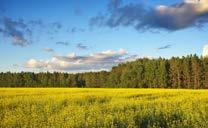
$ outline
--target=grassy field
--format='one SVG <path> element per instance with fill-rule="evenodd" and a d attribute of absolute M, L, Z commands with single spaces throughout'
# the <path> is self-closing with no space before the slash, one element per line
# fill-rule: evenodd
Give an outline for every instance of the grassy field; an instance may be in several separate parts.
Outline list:
<path fill-rule="evenodd" d="M 173 128 L 177 127 L 186 128 L 195 128 L 208 127 L 208 90 L 180 90 L 158 89 L 70 89 L 54 88 L 52 89 L 46 88 L 28 89 L 22 88 L 0 88 L 0 127 L 6 128 L 7 127 L 34 127 L 38 128 L 43 127 L 71 127 L 75 128 L 81 127 L 85 128 L 100 127 L 114 127 L 121 128 L 127 127 L 131 128 L 136 127 L 146 128 L 151 127 Z"/>

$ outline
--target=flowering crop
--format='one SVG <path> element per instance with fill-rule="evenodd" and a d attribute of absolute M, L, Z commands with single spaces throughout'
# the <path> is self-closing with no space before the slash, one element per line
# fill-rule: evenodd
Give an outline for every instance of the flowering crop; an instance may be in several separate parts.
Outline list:
<path fill-rule="evenodd" d="M 0 127 L 67 127 L 77 128 L 81 127 L 85 128 L 100 127 L 125 128 L 125 127 L 136 128 L 160 128 L 191 127 L 195 128 L 208 126 L 208 90 L 197 90 L 163 89 L 97 89 L 55 88 L 0 88 Z"/>

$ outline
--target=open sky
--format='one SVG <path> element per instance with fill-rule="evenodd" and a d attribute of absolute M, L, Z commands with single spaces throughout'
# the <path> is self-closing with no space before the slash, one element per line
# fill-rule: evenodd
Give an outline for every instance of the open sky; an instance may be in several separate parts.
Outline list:
<path fill-rule="evenodd" d="M 83 72 L 88 71 L 109 70 L 113 66 L 123 62 L 134 60 L 137 58 L 144 57 L 154 58 L 161 57 L 169 58 L 173 56 L 183 56 L 191 54 L 196 54 L 201 56 L 204 48 L 208 42 L 208 0 L 122 0 L 34 0 L 0 0 L 0 72 L 13 71 L 11 72 L 28 71 L 36 71 L 34 72 L 44 71 Z"/>

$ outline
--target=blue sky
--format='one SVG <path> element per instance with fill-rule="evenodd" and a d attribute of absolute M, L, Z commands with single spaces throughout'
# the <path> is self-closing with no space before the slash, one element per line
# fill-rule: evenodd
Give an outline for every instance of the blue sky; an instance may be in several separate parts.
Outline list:
<path fill-rule="evenodd" d="M 144 0 L 138 1 L 134 0 L 130 1 L 112 0 L 23 0 L 0 0 L 0 58 L 1 62 L 0 67 L 0 71 L 55 71 L 78 72 L 87 71 L 108 70 L 114 65 L 141 57 L 164 57 L 169 58 L 173 56 L 180 56 L 192 54 L 196 54 L 201 55 L 204 47 L 208 41 L 208 35 L 207 37 L 208 28 L 207 24 L 208 20 L 208 2 L 205 0 L 201 0 L 200 3 L 195 3 L 195 0 L 177 0 L 173 1 L 161 0 Z"/>

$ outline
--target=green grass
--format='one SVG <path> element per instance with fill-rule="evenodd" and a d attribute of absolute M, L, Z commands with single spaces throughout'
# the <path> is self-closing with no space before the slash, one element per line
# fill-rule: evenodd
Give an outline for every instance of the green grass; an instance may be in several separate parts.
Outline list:
<path fill-rule="evenodd" d="M 7 128 L 16 127 L 49 127 L 47 128 L 56 127 L 70 127 L 75 128 L 81 127 L 85 128 L 100 127 L 111 127 L 124 128 L 128 127 L 131 128 L 136 127 L 147 128 L 152 127 L 171 128 L 195 128 L 208 127 L 208 90 L 185 90 L 153 89 L 84 89 L 38 88 L 34 89 L 16 88 L 0 88 L 0 127 Z"/>

